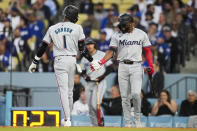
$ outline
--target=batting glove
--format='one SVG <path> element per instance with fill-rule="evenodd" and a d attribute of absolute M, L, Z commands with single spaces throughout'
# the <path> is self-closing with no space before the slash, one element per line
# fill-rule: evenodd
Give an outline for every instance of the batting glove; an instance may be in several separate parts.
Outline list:
<path fill-rule="evenodd" d="M 30 74 L 31 73 L 35 72 L 36 69 L 40 59 L 39 57 L 35 56 L 35 57 L 30 66 L 28 70 Z"/>
<path fill-rule="evenodd" d="M 90 67 L 92 71 L 99 70 L 101 67 L 106 61 L 105 59 L 101 59 L 100 61 L 96 60 L 93 60 L 91 63 Z"/>
<path fill-rule="evenodd" d="M 93 71 L 97 70 L 101 68 L 101 65 L 99 64 L 99 60 L 93 60 L 91 63 L 90 67 L 92 71 Z"/>
<path fill-rule="evenodd" d="M 149 75 L 153 75 L 154 71 L 154 68 L 153 67 L 149 67 L 146 69 Z"/>

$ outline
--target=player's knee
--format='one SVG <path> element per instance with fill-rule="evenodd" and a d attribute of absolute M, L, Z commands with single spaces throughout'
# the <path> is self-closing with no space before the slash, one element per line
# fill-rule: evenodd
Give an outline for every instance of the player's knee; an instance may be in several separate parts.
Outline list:
<path fill-rule="evenodd" d="M 141 98 L 140 97 L 140 93 L 132 93 L 132 98 L 137 99 Z"/>

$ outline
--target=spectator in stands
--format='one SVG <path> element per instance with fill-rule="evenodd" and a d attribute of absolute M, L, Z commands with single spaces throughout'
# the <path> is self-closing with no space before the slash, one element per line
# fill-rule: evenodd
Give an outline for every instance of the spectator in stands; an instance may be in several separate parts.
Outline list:
<path fill-rule="evenodd" d="M 24 55 L 24 51 L 25 41 L 22 39 L 20 29 L 18 28 L 17 27 L 14 31 L 14 36 L 13 43 L 16 49 L 16 52 L 18 63 L 19 61 L 18 65 L 18 69 L 16 70 L 20 71 L 24 70 L 24 66 L 22 62 L 23 60 Z"/>
<path fill-rule="evenodd" d="M 155 45 L 156 43 L 157 29 L 157 24 L 153 23 L 150 23 L 149 26 L 148 33 L 147 31 L 149 39 L 152 45 Z"/>
<path fill-rule="evenodd" d="M 153 16 L 152 12 L 148 11 L 145 13 L 145 20 L 143 21 L 141 21 L 141 25 L 145 27 L 146 31 L 148 30 L 150 22 L 151 23 L 153 23 Z"/>
<path fill-rule="evenodd" d="M 139 17 L 134 16 L 133 18 L 134 20 L 135 27 L 144 31 L 146 31 L 145 27 L 140 24 L 140 20 Z"/>
<path fill-rule="evenodd" d="M 50 18 L 51 18 L 51 14 L 50 9 L 48 6 L 44 5 L 44 1 L 46 0 L 36 0 L 33 4 L 32 2 L 32 7 L 34 11 L 37 21 L 38 20 L 44 21 L 46 19 L 48 21 L 49 25 L 52 25 L 52 22 Z"/>
<path fill-rule="evenodd" d="M 160 65 L 160 69 L 164 70 L 166 72 L 170 72 L 170 46 L 166 43 L 165 42 L 165 35 L 164 37 L 163 32 L 165 32 L 165 30 L 164 30 L 161 32 L 163 33 L 158 36 L 157 37 L 157 43 L 158 57 L 158 61 Z"/>
<path fill-rule="evenodd" d="M 164 2 L 164 7 L 163 12 L 166 17 L 167 24 L 168 22 L 169 24 L 172 23 L 173 19 L 174 21 L 173 15 L 172 6 L 172 2 L 170 1 L 166 1 L 168 2 Z"/>
<path fill-rule="evenodd" d="M 117 13 L 119 13 L 119 9 L 117 4 L 116 3 L 112 3 L 110 6 L 110 10 L 112 10 Z"/>
<path fill-rule="evenodd" d="M 162 31 L 163 26 L 167 24 L 166 21 L 166 16 L 162 13 L 161 13 L 159 19 L 158 28 L 157 32 L 158 31 L 160 34 Z"/>
<path fill-rule="evenodd" d="M 185 24 L 184 19 L 183 21 L 183 17 L 181 13 L 178 13 L 176 16 L 176 20 L 178 28 L 178 41 L 181 46 L 180 59 L 180 65 L 181 63 L 184 68 L 185 64 L 185 59 L 186 55 L 189 55 L 185 53 L 187 52 L 186 51 L 188 44 L 188 28 Z"/>
<path fill-rule="evenodd" d="M 106 28 L 112 28 L 113 27 L 113 23 L 116 22 L 118 22 L 118 19 L 119 13 L 114 11 L 113 9 L 109 9 L 106 17 L 102 20 L 101 25 L 101 29 Z"/>
<path fill-rule="evenodd" d="M 96 20 L 97 20 L 100 24 L 102 20 L 107 16 L 107 12 L 104 10 L 103 3 L 100 2 L 96 4 L 94 14 Z"/>
<path fill-rule="evenodd" d="M 107 98 L 103 99 L 102 104 L 101 104 L 104 109 L 104 113 L 107 115 L 122 115 L 122 106 L 121 102 L 120 91 L 118 85 L 114 85 L 113 87 L 112 85 L 112 88 L 111 92 L 112 98 Z"/>
<path fill-rule="evenodd" d="M 85 30 L 85 28 L 90 28 L 92 31 L 92 29 L 97 30 L 99 30 L 100 26 L 100 24 L 94 17 L 94 13 L 93 12 L 89 12 L 88 15 L 88 16 L 87 20 L 84 20 L 82 24 L 82 26 Z"/>
<path fill-rule="evenodd" d="M 143 90 L 141 90 L 141 112 L 144 116 L 148 116 L 149 114 L 150 112 L 151 114 L 151 106 L 150 102 L 148 102 L 147 98 L 146 98 Z"/>
<path fill-rule="evenodd" d="M 3 34 L 4 34 L 8 41 L 12 41 L 13 33 L 13 28 L 12 28 L 10 19 L 7 18 L 4 22 Z M 1 31 L 1 33 L 2 33 L 2 32 Z"/>
<path fill-rule="evenodd" d="M 7 50 L 6 49 L 5 44 L 2 43 L 2 38 L 0 35 L 0 71 L 6 71 L 6 69 L 9 65 L 9 61 L 10 53 L 5 51 Z"/>
<path fill-rule="evenodd" d="M 36 37 L 36 46 L 40 46 L 38 45 L 40 44 L 43 37 L 44 23 L 41 21 L 36 19 L 36 14 L 33 12 L 29 12 L 28 17 L 29 23 L 29 27 L 31 31 L 31 35 Z M 36 47 L 35 49 L 37 49 Z"/>
<path fill-rule="evenodd" d="M 100 33 L 99 40 L 97 42 L 99 49 L 100 50 L 104 52 L 108 50 L 109 48 L 109 41 L 106 40 L 106 35 L 107 35 L 105 31 L 101 30 Z"/>
<path fill-rule="evenodd" d="M 13 31 L 20 23 L 20 16 L 18 15 L 18 11 L 16 7 L 12 7 L 11 10 L 10 14 L 8 16 L 9 20 L 10 19 Z"/>
<path fill-rule="evenodd" d="M 180 55 L 179 44 L 177 39 L 173 37 L 172 38 L 171 31 L 171 27 L 169 25 L 165 25 L 164 27 L 163 25 L 163 33 L 165 37 L 165 43 L 167 43 L 169 45 L 170 49 L 170 62 L 167 63 L 170 63 L 170 68 L 169 72 L 172 73 L 177 73 L 179 72 L 179 68 L 180 64 L 179 66 L 178 56 Z"/>
<path fill-rule="evenodd" d="M 84 0 L 80 5 L 79 10 L 80 8 L 80 13 L 87 13 L 85 14 L 92 13 L 94 10 L 94 3 L 93 5 L 92 0 Z"/>
<path fill-rule="evenodd" d="M 160 94 L 160 96 L 158 100 L 154 105 L 152 109 L 152 115 L 158 116 L 161 115 L 175 115 L 176 110 L 177 112 L 177 107 L 178 107 L 176 103 L 173 99 L 171 99 L 170 93 L 166 90 L 162 90 Z"/>
<path fill-rule="evenodd" d="M 80 99 L 75 102 L 74 102 L 73 106 L 72 115 L 89 115 L 89 110 L 88 105 L 86 100 L 85 89 L 86 88 L 82 88 L 82 90 L 80 92 Z"/>
<path fill-rule="evenodd" d="M 195 92 L 190 90 L 191 91 L 188 91 L 187 99 L 183 101 L 182 101 L 179 114 L 181 116 L 188 116 L 197 115 L 197 96 Z"/>
<path fill-rule="evenodd" d="M 45 0 L 44 5 L 46 5 L 50 10 L 51 16 L 55 16 L 57 13 L 57 6 L 55 0 Z"/>
<path fill-rule="evenodd" d="M 80 79 L 81 81 L 80 76 L 80 74 L 76 73 L 78 74 L 75 74 L 74 78 L 74 82 L 73 95 L 73 103 L 78 100 L 80 96 L 80 91 L 85 87 L 81 84 Z"/>
<path fill-rule="evenodd" d="M 28 23 L 27 18 L 26 20 L 23 16 L 20 20 L 20 24 L 19 27 L 21 34 L 22 39 L 25 40 L 26 43 L 28 39 L 31 38 L 31 31 L 29 27 L 27 21 Z"/>

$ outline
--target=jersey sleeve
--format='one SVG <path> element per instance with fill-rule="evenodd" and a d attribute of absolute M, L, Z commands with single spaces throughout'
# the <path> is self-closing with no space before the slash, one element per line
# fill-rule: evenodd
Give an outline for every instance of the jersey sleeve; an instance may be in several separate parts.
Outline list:
<path fill-rule="evenodd" d="M 51 42 L 51 37 L 49 31 L 49 29 L 48 29 L 43 39 L 43 43 L 44 42 L 48 44 L 52 43 Z"/>
<path fill-rule="evenodd" d="M 118 41 L 117 36 L 118 35 L 114 34 L 111 39 L 110 43 L 110 47 L 118 47 Z"/>
<path fill-rule="evenodd" d="M 78 41 L 86 39 L 85 38 L 85 36 L 83 31 L 82 26 L 79 25 L 79 37 Z"/>
<path fill-rule="evenodd" d="M 144 31 L 144 37 L 142 45 L 144 47 L 151 46 L 151 44 L 148 37 L 146 33 Z"/>

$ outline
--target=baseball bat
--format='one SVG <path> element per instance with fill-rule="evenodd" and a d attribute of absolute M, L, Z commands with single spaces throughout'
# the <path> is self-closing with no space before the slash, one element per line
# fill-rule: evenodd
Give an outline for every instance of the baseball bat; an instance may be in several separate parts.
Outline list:
<path fill-rule="evenodd" d="M 101 115 L 100 102 L 99 95 L 100 97 L 99 83 L 100 82 L 96 82 L 97 88 L 97 118 L 98 126 L 102 126 L 101 119 Z"/>
<path fill-rule="evenodd" d="M 148 75 L 150 83 L 151 88 L 151 92 L 155 97 L 156 95 L 156 91 L 153 84 L 153 80 L 152 75 L 151 75 L 148 73 Z M 152 70 L 149 68 L 147 68 L 147 72 L 151 72 L 150 71 Z"/>

